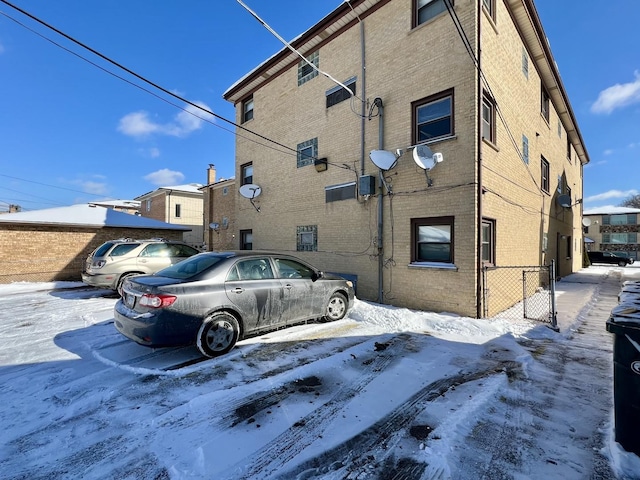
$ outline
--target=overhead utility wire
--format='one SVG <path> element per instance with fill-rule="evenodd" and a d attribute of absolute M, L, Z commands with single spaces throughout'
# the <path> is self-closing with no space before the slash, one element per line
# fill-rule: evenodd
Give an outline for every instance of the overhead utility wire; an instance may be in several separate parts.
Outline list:
<path fill-rule="evenodd" d="M 331 76 L 331 75 L 319 69 L 316 65 L 309 61 L 306 57 L 293 47 L 290 43 L 285 40 L 263 20 L 241 0 L 236 1 L 244 8 L 259 22 L 271 33 L 279 40 L 290 50 L 298 56 L 308 65 L 318 72 L 349 92 L 352 96 L 357 98 L 362 101 L 351 89 Z"/>
<path fill-rule="evenodd" d="M 470 42 L 452 5 L 451 4 L 451 0 L 444 0 L 444 3 L 460 37 L 469 55 L 473 62 L 475 67 L 484 83 L 492 98 L 496 99 L 488 80 L 480 67 L 479 62 L 474 52 Z M 496 110 L 518 155 L 523 162 L 528 166 L 528 164 L 525 160 L 511 131 L 496 100 L 495 104 Z M 529 168 L 527 168 L 529 174 L 534 184 L 540 190 L 538 185 Z"/>
<path fill-rule="evenodd" d="M 194 107 L 210 115 L 271 143 L 290 151 L 297 152 L 297 150 L 257 133 L 245 127 L 223 117 L 205 108 L 182 97 L 138 74 L 128 68 L 63 32 L 26 11 L 14 5 L 6 0 L 0 0 L 3 3 L 16 10 L 74 43 L 96 55 L 111 64 L 123 70 L 131 75 L 148 84 L 168 95 Z M 96 66 L 104 71 L 133 85 L 165 101 L 166 100 L 151 92 L 99 66 L 92 62 L 44 37 L 42 37 Z M 184 110 L 193 115 L 193 113 L 188 111 L 183 108 L 168 102 L 168 103 Z M 20 24 L 13 18 L 1 12 L 0 12 L 8 18 L 15 21 Z"/>

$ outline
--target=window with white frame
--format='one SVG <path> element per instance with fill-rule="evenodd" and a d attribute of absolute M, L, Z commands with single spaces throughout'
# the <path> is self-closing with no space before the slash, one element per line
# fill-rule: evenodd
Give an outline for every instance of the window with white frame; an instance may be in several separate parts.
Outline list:
<path fill-rule="evenodd" d="M 489 219 L 482 219 L 481 252 L 481 257 L 483 262 L 487 264 L 495 265 L 495 220 Z"/>
<path fill-rule="evenodd" d="M 454 126 L 453 111 L 454 97 L 453 90 L 449 90 L 412 103 L 413 128 L 414 132 L 413 136 L 415 145 L 416 144 L 454 135 Z"/>
<path fill-rule="evenodd" d="M 483 97 L 482 108 L 482 138 L 494 144 L 496 143 L 495 132 L 496 126 L 495 128 L 496 109 L 495 102 L 486 93 Z"/>
<path fill-rule="evenodd" d="M 448 264 L 453 264 L 454 258 L 454 217 L 430 217 L 428 218 L 419 218 L 411 219 L 411 229 L 412 249 L 411 262 L 415 264 L 425 263 Z"/>

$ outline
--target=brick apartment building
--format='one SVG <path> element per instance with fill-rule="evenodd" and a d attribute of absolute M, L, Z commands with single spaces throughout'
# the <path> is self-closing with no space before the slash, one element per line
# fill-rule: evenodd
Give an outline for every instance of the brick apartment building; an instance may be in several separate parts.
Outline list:
<path fill-rule="evenodd" d="M 238 249 L 238 244 L 236 237 L 236 223 L 235 200 L 237 195 L 234 178 L 216 180 L 216 171 L 214 165 L 209 165 L 207 172 L 207 184 L 199 189 L 203 192 L 204 208 L 204 223 L 205 241 L 207 251 L 224 251 Z"/>
<path fill-rule="evenodd" d="M 640 260 L 640 209 L 625 207 L 607 207 L 590 209 L 584 213 L 585 224 L 583 228 L 586 247 L 589 251 L 605 251 L 626 254 L 635 261 Z"/>
<path fill-rule="evenodd" d="M 483 308 L 482 271 L 484 266 L 547 265 L 554 259 L 559 277 L 582 267 L 582 174 L 589 157 L 533 1 L 354 0 L 345 2 L 291 43 L 307 59 L 307 63 L 286 47 L 230 87 L 223 97 L 236 106 L 236 121 L 246 129 L 236 139 L 236 177 L 239 189 L 248 184 L 260 186 L 260 195 L 253 199 L 236 196 L 238 246 L 294 252 L 325 270 L 357 276 L 357 297 L 400 306 L 480 317 L 488 312 Z M 289 152 L 277 151 L 252 140 L 247 130 L 291 147 Z M 426 155 L 417 145 L 425 145 L 443 157 Z M 343 85 L 338 84 L 317 70 L 324 71 Z"/>
<path fill-rule="evenodd" d="M 183 241 L 198 248 L 204 244 L 203 214 L 203 194 L 200 189 L 202 184 L 194 184 L 162 187 L 139 196 L 133 199 L 140 202 L 140 212 L 141 216 L 173 224 L 187 226 L 190 230 L 184 233 Z"/>

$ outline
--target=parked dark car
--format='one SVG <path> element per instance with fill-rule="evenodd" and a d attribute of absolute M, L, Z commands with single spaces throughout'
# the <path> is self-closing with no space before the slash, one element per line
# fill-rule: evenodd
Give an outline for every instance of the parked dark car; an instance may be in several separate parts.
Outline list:
<path fill-rule="evenodd" d="M 613 252 L 587 252 L 589 260 L 592 264 L 599 263 L 612 264 L 617 265 L 622 267 L 635 262 L 630 257 L 626 256 L 621 256 Z"/>
<path fill-rule="evenodd" d="M 354 302 L 353 283 L 336 275 L 324 273 L 294 256 L 252 251 L 200 253 L 151 275 L 134 276 L 126 279 L 122 287 L 122 296 L 114 308 L 115 325 L 118 331 L 139 344 L 152 347 L 190 345 L 194 343 L 204 356 L 213 357 L 228 353 L 239 339 L 251 334 L 314 319 L 332 321 L 343 319 Z"/>

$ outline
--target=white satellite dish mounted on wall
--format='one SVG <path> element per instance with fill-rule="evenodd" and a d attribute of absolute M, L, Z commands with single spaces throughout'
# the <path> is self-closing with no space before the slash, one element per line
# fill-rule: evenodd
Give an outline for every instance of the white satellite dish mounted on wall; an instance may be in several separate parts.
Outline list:
<path fill-rule="evenodd" d="M 429 147 L 425 145 L 417 145 L 413 150 L 413 158 L 416 165 L 425 171 L 425 175 L 427 179 L 427 185 L 430 186 L 434 183 L 430 178 L 428 172 L 436 166 L 436 164 L 443 161 L 443 157 L 441 153 L 433 153 Z"/>
<path fill-rule="evenodd" d="M 443 162 L 443 157 L 441 153 L 433 153 L 429 147 L 425 145 L 419 145 L 414 148 L 413 153 L 413 157 L 414 161 L 418 166 L 424 170 L 430 170 L 435 167 L 437 163 Z"/>
<path fill-rule="evenodd" d="M 254 199 L 258 197 L 261 193 L 261 187 L 255 184 L 245 184 L 240 187 L 239 192 L 242 196 L 249 199 L 251 203 L 259 213 L 261 208 L 254 203 Z"/>
<path fill-rule="evenodd" d="M 592 222 L 593 221 L 589 218 L 586 218 L 586 217 L 582 219 L 582 225 L 586 227 L 590 226 Z"/>
<path fill-rule="evenodd" d="M 383 150 L 374 150 L 370 152 L 370 159 L 376 166 L 382 170 L 388 170 L 392 168 L 396 165 L 398 157 L 393 153 L 389 151 Z"/>

